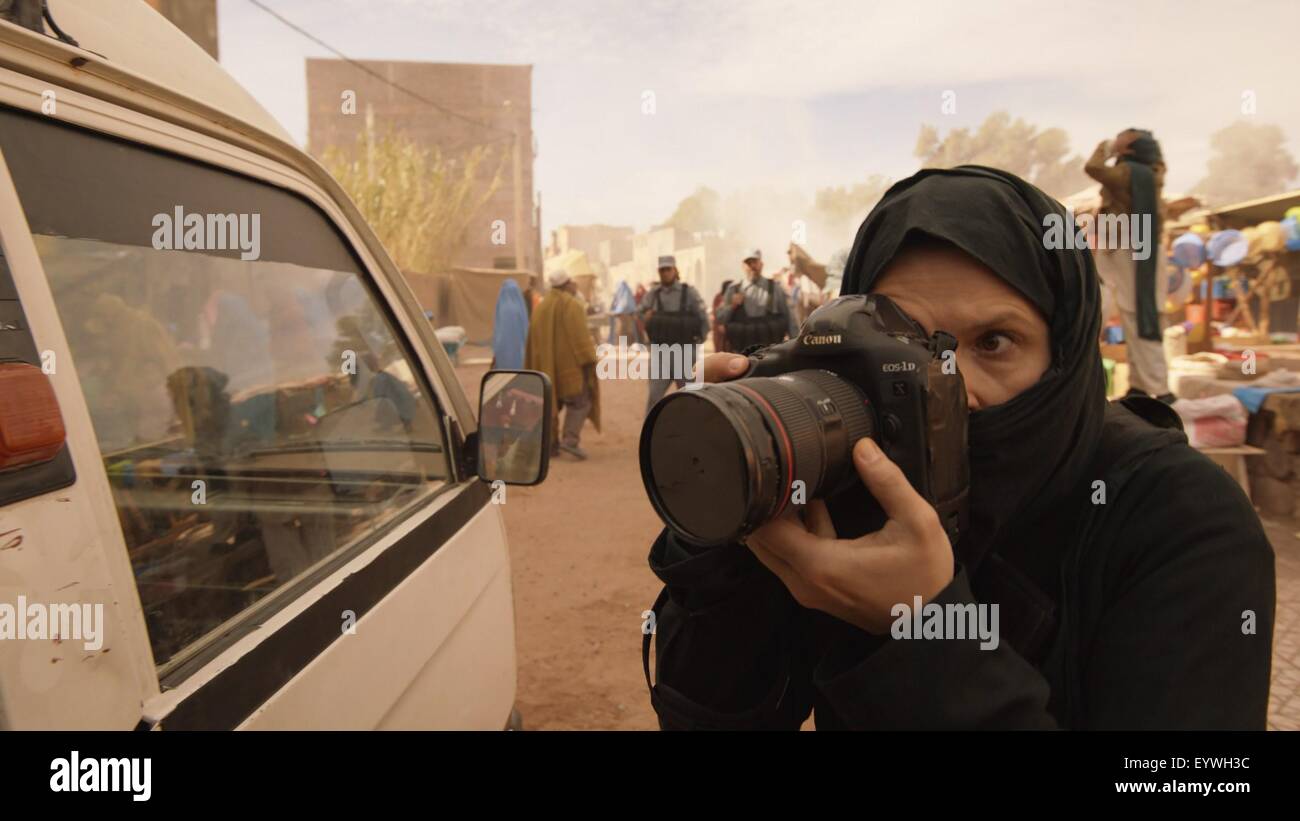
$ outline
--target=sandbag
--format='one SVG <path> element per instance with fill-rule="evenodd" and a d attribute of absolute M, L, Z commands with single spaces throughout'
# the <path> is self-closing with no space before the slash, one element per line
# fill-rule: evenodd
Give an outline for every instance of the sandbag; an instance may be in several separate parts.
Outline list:
<path fill-rule="evenodd" d="M 1245 443 L 1248 413 L 1240 401 L 1229 393 L 1198 399 L 1180 399 L 1173 403 L 1173 409 L 1181 418 L 1190 443 L 1193 447 L 1202 448 L 1239 446 Z M 1291 467 L 1287 459 L 1287 471 Z"/>

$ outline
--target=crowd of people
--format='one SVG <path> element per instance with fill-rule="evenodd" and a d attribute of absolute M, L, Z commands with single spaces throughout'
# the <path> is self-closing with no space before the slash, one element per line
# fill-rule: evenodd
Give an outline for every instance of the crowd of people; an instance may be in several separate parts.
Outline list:
<path fill-rule="evenodd" d="M 797 334 L 797 329 L 812 311 L 828 298 L 822 287 L 792 267 L 783 268 L 773 277 L 763 276 L 764 261 L 761 250 L 756 248 L 746 252 L 736 279 L 725 279 L 707 307 L 694 286 L 682 283 L 674 256 L 659 257 L 659 283 L 649 286 L 639 285 L 634 294 L 626 283 L 620 283 L 610 308 L 611 321 L 609 341 L 613 344 L 620 337 L 643 344 L 649 342 L 672 343 L 677 339 L 655 339 L 647 322 L 658 308 L 659 292 L 676 295 L 679 285 L 695 296 L 689 300 L 695 316 L 705 325 L 707 333 L 693 340 L 701 345 L 707 339 L 714 352 L 740 352 L 756 345 L 772 344 Z M 680 310 L 675 296 L 670 296 L 668 302 L 674 312 Z"/>
<path fill-rule="evenodd" d="M 783 269 L 774 277 L 763 276 L 764 262 L 761 248 L 747 250 L 736 279 L 726 280 L 708 304 L 696 287 L 682 280 L 674 255 L 658 257 L 658 282 L 637 285 L 635 292 L 625 280 L 617 283 L 610 301 L 608 343 L 629 348 L 639 345 L 680 346 L 682 371 L 648 378 L 646 412 L 673 387 L 682 388 L 689 379 L 698 353 L 704 350 L 740 352 L 795 337 L 804 319 L 828 297 L 818 284 L 792 267 Z M 493 368 L 523 367 L 547 372 L 554 386 L 557 409 L 564 417 L 557 421 L 551 456 L 565 454 L 581 461 L 588 457 L 580 442 L 582 429 L 588 419 L 600 431 L 600 393 L 596 371 L 598 339 L 589 331 L 588 317 L 600 308 L 585 298 L 573 277 L 565 269 L 548 274 L 544 294 L 534 287 L 523 293 L 513 280 L 504 284 L 498 300 L 493 335 Z"/>

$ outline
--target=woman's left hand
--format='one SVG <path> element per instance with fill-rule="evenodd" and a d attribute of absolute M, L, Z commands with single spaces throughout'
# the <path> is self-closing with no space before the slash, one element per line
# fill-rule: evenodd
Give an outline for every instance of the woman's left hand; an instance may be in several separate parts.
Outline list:
<path fill-rule="evenodd" d="M 881 530 L 856 539 L 838 539 L 826 507 L 819 499 L 810 502 L 805 523 L 793 515 L 779 517 L 752 532 L 745 543 L 765 566 L 778 576 L 801 606 L 821 610 L 877 635 L 886 633 L 894 619 L 891 610 L 899 602 L 912 606 L 915 595 L 928 602 L 951 582 L 955 573 L 953 551 L 935 510 L 914 490 L 899 467 L 889 460 L 871 439 L 861 439 L 853 450 L 853 462 L 866 488 L 882 507 L 889 520 Z"/>

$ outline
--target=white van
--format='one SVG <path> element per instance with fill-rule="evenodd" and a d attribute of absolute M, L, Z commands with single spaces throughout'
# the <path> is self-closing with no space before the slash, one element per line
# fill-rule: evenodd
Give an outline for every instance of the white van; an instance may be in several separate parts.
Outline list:
<path fill-rule="evenodd" d="M 0 19 L 0 727 L 22 729 L 493 728 L 516 726 L 514 617 L 500 483 L 535 484 L 545 478 L 553 402 L 546 377 L 530 372 L 495 372 L 483 381 L 495 426 L 481 435 L 450 363 L 405 282 L 344 192 L 214 60 L 140 0 L 56 0 L 49 5 L 58 30 L 80 45 Z"/>

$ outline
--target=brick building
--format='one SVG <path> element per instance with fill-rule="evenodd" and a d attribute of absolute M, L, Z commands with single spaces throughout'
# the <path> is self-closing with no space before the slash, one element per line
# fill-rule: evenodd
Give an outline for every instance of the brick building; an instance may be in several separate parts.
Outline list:
<path fill-rule="evenodd" d="M 454 261 L 458 267 L 514 269 L 517 250 L 522 269 L 541 270 L 541 242 L 533 179 L 534 137 L 531 124 L 531 66 L 390 61 L 357 61 L 389 82 L 383 81 L 340 59 L 307 59 L 308 123 L 308 151 L 319 157 L 328 146 L 351 147 L 370 120 L 377 129 L 389 129 L 453 154 L 487 143 L 493 153 L 481 169 L 485 188 L 499 166 L 502 182 L 468 227 L 462 249 Z M 452 116 L 399 90 L 389 83 L 405 88 L 464 118 Z M 517 186 L 514 174 L 514 133 L 519 135 L 519 177 Z M 505 244 L 492 224 L 501 219 L 506 225 Z M 344 104 L 347 91 L 354 93 L 354 114 Z"/>
<path fill-rule="evenodd" d="M 725 280 L 734 280 L 742 276 L 741 259 L 745 249 L 734 239 L 687 233 L 669 226 L 661 226 L 631 236 L 631 258 L 608 266 L 607 279 L 612 287 L 622 279 L 632 285 L 657 282 L 657 260 L 662 255 L 674 255 L 682 280 L 696 287 L 708 301 Z"/>
<path fill-rule="evenodd" d="M 149 5 L 159 12 L 211 55 L 214 59 L 218 59 L 217 0 L 145 0 Z"/>
<path fill-rule="evenodd" d="M 555 256 L 570 250 L 579 250 L 585 253 L 593 267 L 602 278 L 612 265 L 632 260 L 632 238 L 635 232 L 631 226 L 588 225 L 563 225 L 551 232 L 552 239 L 547 252 L 547 256 Z"/>

